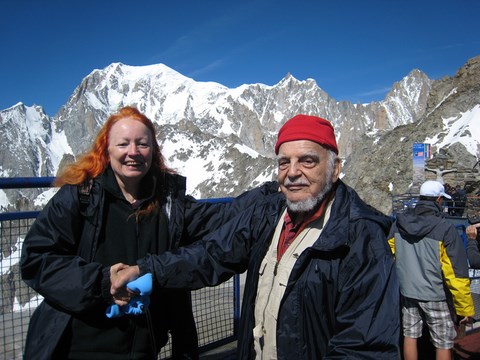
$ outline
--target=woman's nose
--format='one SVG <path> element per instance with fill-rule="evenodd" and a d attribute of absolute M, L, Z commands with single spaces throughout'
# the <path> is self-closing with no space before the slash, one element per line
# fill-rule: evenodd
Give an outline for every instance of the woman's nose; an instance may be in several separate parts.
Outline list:
<path fill-rule="evenodd" d="M 138 148 L 136 144 L 134 143 L 133 143 L 128 146 L 128 154 L 138 154 Z"/>

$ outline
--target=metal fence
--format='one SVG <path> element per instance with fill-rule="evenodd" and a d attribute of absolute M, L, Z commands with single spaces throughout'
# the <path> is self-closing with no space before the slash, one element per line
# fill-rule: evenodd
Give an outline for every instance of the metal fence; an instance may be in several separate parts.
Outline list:
<path fill-rule="evenodd" d="M 465 200 L 459 201 L 445 199 L 442 206 L 446 216 L 450 218 L 455 218 L 467 220 L 467 218 L 480 220 L 480 196 L 466 196 Z M 402 212 L 409 208 L 414 207 L 418 201 L 419 195 L 418 193 L 405 193 L 403 194 L 396 194 L 392 195 L 392 213 L 394 214 Z"/>
<path fill-rule="evenodd" d="M 0 359 L 21 359 L 30 317 L 35 309 L 42 301 L 42 297 L 37 294 L 22 281 L 19 270 L 20 255 L 24 237 L 38 214 L 36 211 L 23 212 L 0 213 L 0 287 L 1 291 L 0 302 Z M 219 347 L 235 340 L 240 311 L 240 284 L 239 275 L 220 285 L 197 290 L 192 292 L 193 309 L 199 338 L 200 353 Z M 53 178 L 27 178 L 16 182 L 11 179 L 0 179 L 0 188 L 49 187 Z M 160 359 L 168 359 L 171 355 L 171 344 L 170 340 L 160 353 Z M 228 201 L 228 199 L 215 199 L 214 201 Z"/>

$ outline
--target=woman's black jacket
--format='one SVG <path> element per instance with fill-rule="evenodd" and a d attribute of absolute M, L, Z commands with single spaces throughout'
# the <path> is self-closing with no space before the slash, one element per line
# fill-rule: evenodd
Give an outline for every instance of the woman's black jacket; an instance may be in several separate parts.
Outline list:
<path fill-rule="evenodd" d="M 22 278 L 30 287 L 43 296 L 44 300 L 35 311 L 30 321 L 24 354 L 25 359 L 51 359 L 72 315 L 81 313 L 95 307 L 108 307 L 109 268 L 93 261 L 102 226 L 102 216 L 105 193 L 99 180 L 95 179 L 88 198 L 88 205 L 82 208 L 78 186 L 63 185 L 41 212 L 31 228 L 24 241 L 20 266 Z M 168 248 L 173 249 L 194 242 L 213 230 L 232 217 L 254 200 L 260 192 L 247 196 L 241 196 L 231 203 L 220 203 L 200 202 L 185 194 L 186 178 L 176 175 L 166 174 L 164 182 L 167 200 L 163 210 L 168 214 L 169 241 Z M 196 351 L 197 341 L 191 306 L 190 293 L 185 290 L 178 290 L 168 294 L 165 300 L 171 307 L 165 312 L 173 318 L 154 321 L 156 326 L 161 326 L 163 331 L 156 329 L 158 349 L 166 343 L 166 330 L 171 329 L 174 355 L 181 358 L 183 352 Z"/>

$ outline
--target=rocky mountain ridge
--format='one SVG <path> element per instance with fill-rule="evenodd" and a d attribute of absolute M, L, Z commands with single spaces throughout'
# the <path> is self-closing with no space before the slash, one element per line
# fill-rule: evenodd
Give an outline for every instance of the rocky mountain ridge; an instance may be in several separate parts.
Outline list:
<path fill-rule="evenodd" d="M 467 62 L 454 76 L 432 82 L 430 90 L 427 95 L 423 114 L 417 121 L 397 127 L 377 137 L 364 135 L 349 158 L 344 169 L 346 181 L 356 189 L 363 189 L 362 194 L 364 198 L 385 211 L 391 208 L 379 206 L 383 203 L 391 203 L 391 193 L 406 193 L 410 191 L 415 193 L 419 189 L 412 189 L 412 178 L 413 168 L 411 150 L 414 142 L 423 142 L 432 144 L 432 158 L 426 162 L 426 167 L 435 168 L 442 166 L 446 169 L 456 169 L 456 171 L 445 177 L 444 181 L 454 185 L 458 184 L 469 188 L 471 195 L 480 192 L 480 178 L 477 167 L 473 168 L 480 155 L 480 139 L 473 136 L 472 131 L 480 129 L 480 58 L 476 57 Z M 470 112 L 472 116 L 468 125 L 461 123 L 462 118 L 468 117 Z M 426 171 L 425 179 L 435 179 L 435 175 Z"/>

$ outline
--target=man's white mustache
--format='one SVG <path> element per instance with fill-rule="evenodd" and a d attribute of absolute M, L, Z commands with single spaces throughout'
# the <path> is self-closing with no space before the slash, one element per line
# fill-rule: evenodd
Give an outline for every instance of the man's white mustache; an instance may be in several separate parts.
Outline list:
<path fill-rule="evenodd" d="M 289 186 L 293 185 L 300 186 L 298 185 L 303 186 L 303 185 L 307 186 L 309 185 L 308 182 L 307 182 L 303 180 L 298 180 L 292 181 L 287 178 L 283 183 L 284 186 Z"/>

